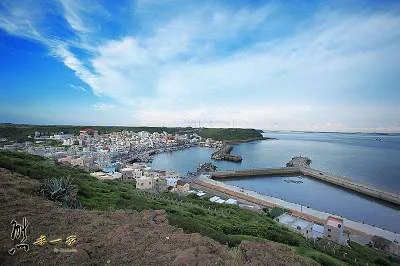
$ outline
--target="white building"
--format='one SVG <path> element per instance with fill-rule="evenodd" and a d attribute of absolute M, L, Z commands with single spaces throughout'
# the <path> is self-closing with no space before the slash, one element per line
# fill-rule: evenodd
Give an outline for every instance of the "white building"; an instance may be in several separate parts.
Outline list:
<path fill-rule="evenodd" d="M 167 177 L 166 179 L 165 177 L 167 184 L 168 187 L 173 187 L 174 189 L 177 185 L 177 183 L 178 179 L 174 178 Z"/>
<path fill-rule="evenodd" d="M 207 194 L 208 193 L 202 192 L 204 191 L 200 191 L 195 194 L 199 197 L 201 197 Z"/>
<path fill-rule="evenodd" d="M 313 235 L 312 230 L 313 223 L 307 221 L 287 213 L 285 213 L 274 219 L 278 222 L 288 228 L 303 235 L 306 238 L 312 238 Z"/>
<path fill-rule="evenodd" d="M 150 133 L 146 131 L 142 131 L 138 133 L 138 136 L 141 138 L 149 138 Z"/>
<path fill-rule="evenodd" d="M 217 196 L 214 196 L 208 200 L 212 201 L 210 202 L 218 203 L 220 204 L 225 203 L 225 200 L 224 200 Z"/>
<path fill-rule="evenodd" d="M 210 198 L 209 201 L 214 202 L 218 200 L 219 199 L 221 199 L 217 196 L 214 196 Z"/>
<path fill-rule="evenodd" d="M 100 180 L 113 180 L 121 178 L 121 174 L 120 173 L 116 173 L 112 174 L 101 172 L 93 172 L 95 173 L 91 173 L 90 175 L 95 177 Z"/>
<path fill-rule="evenodd" d="M 317 224 L 313 224 L 312 231 L 313 239 L 322 238 L 323 238 L 324 234 L 324 226 Z"/>
<path fill-rule="evenodd" d="M 228 198 L 230 199 L 226 200 L 225 204 L 226 203 L 227 204 L 236 205 L 237 204 L 237 200 L 235 199 Z"/>

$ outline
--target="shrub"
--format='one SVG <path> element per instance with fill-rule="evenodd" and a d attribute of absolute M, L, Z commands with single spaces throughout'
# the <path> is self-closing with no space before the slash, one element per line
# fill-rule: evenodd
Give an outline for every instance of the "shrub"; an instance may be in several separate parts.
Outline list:
<path fill-rule="evenodd" d="M 269 213 L 269 216 L 274 219 L 275 218 L 283 214 L 285 211 L 284 209 L 277 207 L 275 207 L 271 209 Z"/>
<path fill-rule="evenodd" d="M 64 207 L 75 208 L 80 208 L 81 206 L 77 198 L 77 189 L 76 185 L 72 184 L 71 178 L 60 177 L 62 178 L 53 178 L 45 180 L 41 187 L 40 192 L 43 197 L 53 201 L 62 203 Z"/>
<path fill-rule="evenodd" d="M 194 214 L 197 215 L 204 215 L 205 213 L 205 211 L 201 208 L 193 206 L 192 208 L 189 208 L 189 211 Z"/>
<path fill-rule="evenodd" d="M 186 197 L 189 199 L 197 199 L 201 198 L 197 195 L 193 193 L 190 194 Z"/>

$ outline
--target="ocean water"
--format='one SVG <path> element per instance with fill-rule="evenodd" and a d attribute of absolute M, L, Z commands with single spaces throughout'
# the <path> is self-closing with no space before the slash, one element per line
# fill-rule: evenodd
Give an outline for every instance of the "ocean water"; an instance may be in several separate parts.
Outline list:
<path fill-rule="evenodd" d="M 236 145 L 231 153 L 240 154 L 244 160 L 240 163 L 220 161 L 213 161 L 219 170 L 242 169 L 247 169 L 284 166 L 292 157 L 300 155 L 309 157 L 312 161 L 311 167 L 320 170 L 348 177 L 358 182 L 366 183 L 388 191 L 400 193 L 400 136 L 371 134 L 312 133 L 288 132 L 267 132 L 263 136 L 277 138 L 277 140 L 269 140 L 246 143 Z M 292 177 L 280 177 L 262 177 L 226 180 L 224 182 L 300 204 L 339 215 L 354 220 L 382 227 L 400 233 L 400 211 L 398 207 L 375 200 L 313 179 Z M 159 169 L 175 169 L 181 174 L 195 170 L 199 164 L 210 161 L 212 149 L 197 147 L 175 152 L 160 154 L 155 157 L 152 166 Z M 301 180 L 302 183 L 285 182 L 289 180 Z"/>

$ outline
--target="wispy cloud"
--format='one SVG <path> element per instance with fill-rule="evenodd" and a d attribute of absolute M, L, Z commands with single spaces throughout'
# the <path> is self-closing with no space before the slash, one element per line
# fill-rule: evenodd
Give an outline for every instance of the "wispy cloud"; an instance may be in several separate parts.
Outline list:
<path fill-rule="evenodd" d="M 65 18 L 74 31 L 86 33 L 84 32 L 89 32 L 90 30 L 84 23 L 81 17 L 81 15 L 85 10 L 88 7 L 79 1 L 73 1 L 59 0 L 62 5 L 64 10 L 64 14 Z"/>
<path fill-rule="evenodd" d="M 81 86 L 73 85 L 75 84 L 70 84 L 70 87 L 75 90 L 85 92 L 87 92 L 87 89 Z"/>
<path fill-rule="evenodd" d="M 93 109 L 97 111 L 107 111 L 111 109 L 115 108 L 115 106 L 111 104 L 103 103 L 98 103 L 93 105 Z"/>

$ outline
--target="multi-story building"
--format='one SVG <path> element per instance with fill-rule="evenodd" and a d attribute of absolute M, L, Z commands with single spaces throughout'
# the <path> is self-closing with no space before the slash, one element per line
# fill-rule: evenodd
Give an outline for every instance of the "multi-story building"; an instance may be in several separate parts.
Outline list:
<path fill-rule="evenodd" d="M 325 222 L 324 229 L 324 238 L 342 245 L 346 243 L 345 239 L 344 238 L 344 232 L 343 219 L 332 216 L 329 216 Z"/>

